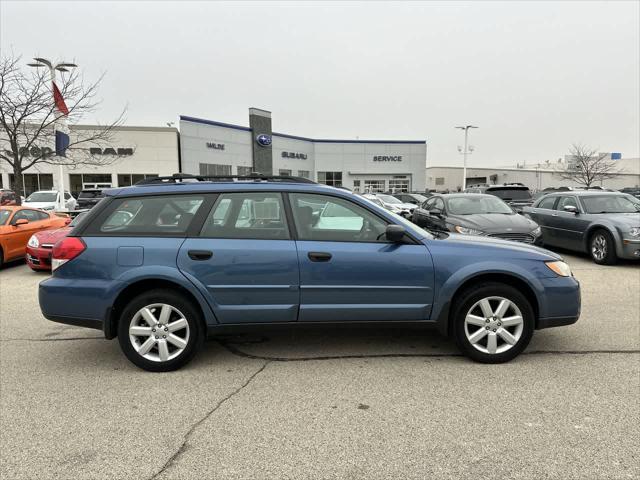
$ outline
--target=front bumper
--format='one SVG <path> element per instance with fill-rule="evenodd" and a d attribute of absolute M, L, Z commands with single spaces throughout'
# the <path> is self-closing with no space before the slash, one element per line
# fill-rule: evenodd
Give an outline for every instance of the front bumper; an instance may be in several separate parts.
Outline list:
<path fill-rule="evenodd" d="M 25 258 L 27 263 L 32 269 L 37 270 L 51 270 L 51 261 L 52 247 L 39 247 L 35 248 L 27 246 L 26 251 Z"/>
<path fill-rule="evenodd" d="M 557 277 L 540 279 L 544 290 L 540 296 L 539 317 L 536 323 L 536 329 L 548 328 L 569 325 L 575 323 L 579 318 L 581 311 L 581 295 L 579 282 L 573 277 Z"/>
<path fill-rule="evenodd" d="M 622 238 L 622 244 L 617 253 L 619 258 L 626 259 L 631 259 L 640 260 L 640 239 Z"/>

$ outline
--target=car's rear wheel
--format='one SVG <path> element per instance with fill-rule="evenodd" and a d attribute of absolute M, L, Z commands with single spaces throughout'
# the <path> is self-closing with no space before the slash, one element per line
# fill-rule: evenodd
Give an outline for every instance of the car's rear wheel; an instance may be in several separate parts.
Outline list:
<path fill-rule="evenodd" d="M 611 265 L 616 263 L 617 259 L 614 240 L 609 232 L 601 229 L 594 232 L 590 239 L 589 251 L 594 262 L 603 265 Z"/>
<path fill-rule="evenodd" d="M 145 370 L 157 372 L 173 371 L 180 368 L 191 360 L 203 342 L 204 336 L 201 325 L 200 314 L 183 295 L 171 290 L 153 290 L 133 298 L 124 309 L 120 317 L 118 327 L 118 339 L 123 352 L 132 363 Z"/>
<path fill-rule="evenodd" d="M 535 315 L 527 298 L 518 290 L 505 284 L 497 283 L 486 283 L 462 293 L 454 305 L 453 318 L 453 331 L 456 342 L 463 353 L 473 360 L 484 363 L 501 363 L 511 360 L 521 353 L 530 342 L 535 325 Z"/>

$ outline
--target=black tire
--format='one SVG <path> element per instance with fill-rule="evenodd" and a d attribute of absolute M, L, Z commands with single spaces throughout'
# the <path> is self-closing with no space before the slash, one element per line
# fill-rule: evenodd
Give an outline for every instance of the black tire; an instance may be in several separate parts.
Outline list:
<path fill-rule="evenodd" d="M 617 257 L 615 249 L 615 242 L 611 234 L 606 229 L 598 229 L 589 237 L 589 253 L 592 259 L 596 264 L 603 265 L 614 265 L 617 261 Z M 604 242 L 604 247 L 605 251 L 601 254 L 602 250 L 597 246 L 602 245 L 600 242 Z"/>
<path fill-rule="evenodd" d="M 475 361 L 482 363 L 503 363 L 511 360 L 520 354 L 528 345 L 532 337 L 535 326 L 535 315 L 532 307 L 528 300 L 518 289 L 502 283 L 491 282 L 480 284 L 464 291 L 456 299 L 452 309 L 452 332 L 457 345 L 463 354 Z M 465 332 L 465 318 L 473 306 L 481 300 L 490 297 L 501 297 L 509 300 L 515 304 L 520 311 L 523 320 L 520 338 L 506 351 L 492 354 L 480 351 L 469 341 Z M 503 342 L 501 338 L 497 341 Z"/>
<path fill-rule="evenodd" d="M 197 308 L 193 306 L 191 301 L 181 294 L 173 290 L 157 289 L 138 295 L 129 302 L 124 309 L 119 319 L 118 326 L 118 338 L 122 351 L 131 362 L 142 369 L 153 372 L 164 372 L 176 370 L 184 366 L 192 359 L 204 342 L 205 335 L 203 329 L 201 315 Z M 155 361 L 145 358 L 134 349 L 129 336 L 129 327 L 137 312 L 146 306 L 154 304 L 166 304 L 178 310 L 188 323 L 189 335 L 186 346 L 180 354 L 174 358 L 164 361 Z"/>

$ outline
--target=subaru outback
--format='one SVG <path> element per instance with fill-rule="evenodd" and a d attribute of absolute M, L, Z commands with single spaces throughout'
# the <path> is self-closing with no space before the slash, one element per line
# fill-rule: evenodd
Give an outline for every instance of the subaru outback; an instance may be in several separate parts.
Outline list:
<path fill-rule="evenodd" d="M 347 323 L 424 324 L 454 338 L 461 351 L 476 362 L 497 363 L 511 360 L 525 349 L 535 329 L 573 324 L 580 314 L 580 286 L 560 256 L 537 247 L 493 238 L 471 237 L 449 233 L 431 234 L 405 219 L 351 192 L 294 177 L 190 177 L 176 175 L 145 180 L 141 185 L 105 191 L 105 196 L 52 251 L 52 276 L 39 284 L 39 301 L 44 316 L 52 321 L 102 330 L 107 339 L 117 338 L 123 352 L 136 366 L 152 371 L 172 371 L 186 364 L 195 355 L 207 335 L 214 335 L 226 326 L 291 325 Z"/>

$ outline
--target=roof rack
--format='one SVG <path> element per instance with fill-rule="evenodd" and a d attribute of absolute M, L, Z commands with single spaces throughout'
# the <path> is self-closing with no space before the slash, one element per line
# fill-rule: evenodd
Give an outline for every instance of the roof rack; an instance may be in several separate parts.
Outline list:
<path fill-rule="evenodd" d="M 281 176 L 254 174 L 245 176 L 241 175 L 228 175 L 212 176 L 202 175 L 180 174 L 174 174 L 170 176 L 164 176 L 145 178 L 134 185 L 169 184 L 176 184 L 198 182 L 232 182 L 236 181 L 251 182 L 265 182 L 288 183 L 298 183 L 313 184 L 317 183 L 307 178 L 292 176 Z"/>

